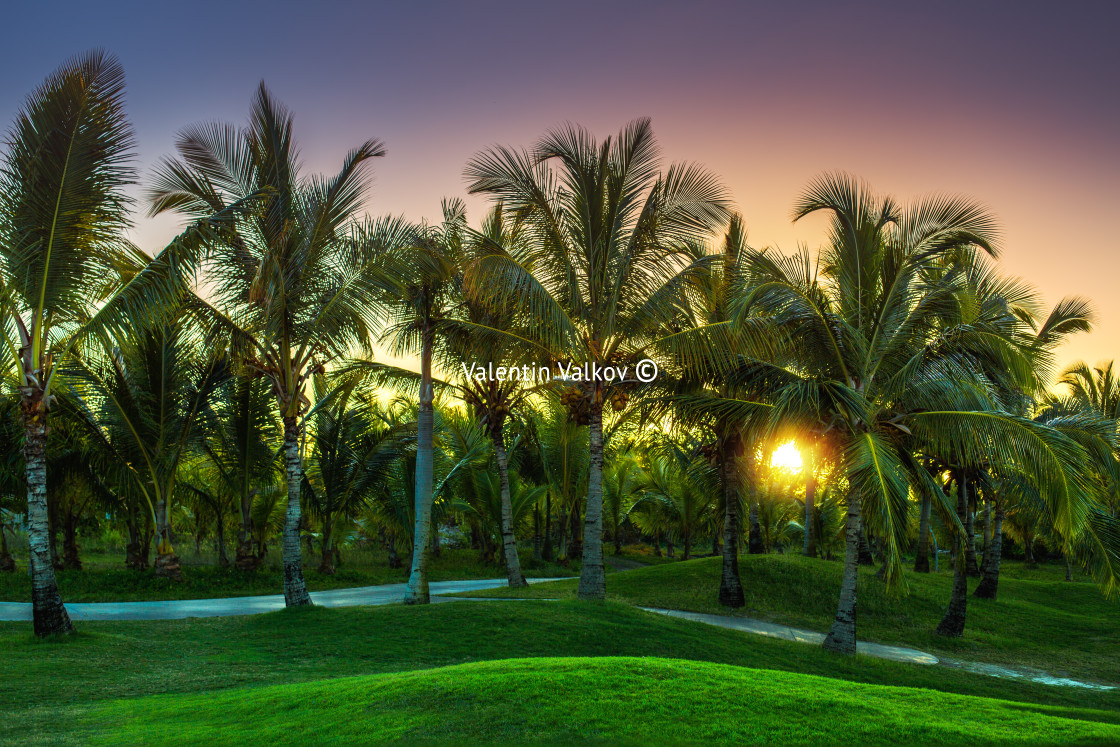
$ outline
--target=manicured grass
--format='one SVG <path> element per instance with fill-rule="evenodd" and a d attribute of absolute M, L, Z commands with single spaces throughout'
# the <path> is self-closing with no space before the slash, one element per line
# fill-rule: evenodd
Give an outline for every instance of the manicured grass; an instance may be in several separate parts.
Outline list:
<path fill-rule="evenodd" d="M 967 627 L 963 639 L 945 639 L 933 633 L 947 605 L 952 580 L 947 570 L 937 574 L 905 573 L 908 595 L 891 594 L 868 567 L 862 570 L 858 594 L 858 634 L 861 640 L 903 644 L 942 655 L 1021 667 L 1036 667 L 1054 674 L 1120 685 L 1120 660 L 1116 647 L 1120 639 L 1120 603 L 1105 599 L 1090 579 L 1076 574 L 1074 582 L 1064 582 L 1064 568 L 1048 567 L 1029 569 L 1010 561 L 996 601 L 969 598 Z M 717 604 L 721 559 L 709 558 L 633 570 L 608 579 L 608 598 L 636 605 L 725 614 L 737 614 L 776 621 L 824 632 L 832 622 L 839 596 L 841 564 L 791 555 L 741 557 L 741 575 L 746 593 L 746 607 L 734 612 Z M 539 598 L 575 596 L 576 581 L 559 581 L 521 589 L 488 590 L 484 595 Z M 978 581 L 970 580 L 970 592 Z"/>
<path fill-rule="evenodd" d="M 116 556 L 116 566 L 107 566 L 98 554 L 88 569 L 55 572 L 63 599 L 69 602 L 142 601 L 207 598 L 279 594 L 283 589 L 283 571 L 276 556 L 255 572 L 245 572 L 232 568 L 220 568 L 213 565 L 183 565 L 183 581 L 177 582 L 155 576 L 151 571 L 140 572 L 121 568 L 121 558 Z M 382 556 L 356 552 L 333 576 L 317 572 L 318 559 L 305 559 L 305 578 L 311 591 L 397 583 L 408 581 L 408 568 L 390 569 Z M 490 578 L 504 578 L 506 569 L 502 565 L 481 562 L 477 551 L 445 549 L 431 561 L 430 576 L 431 581 Z M 30 580 L 21 561 L 21 572 L 0 574 L 0 601 L 30 601 Z M 557 577 L 578 575 L 579 563 L 567 567 L 552 563 L 535 563 L 528 559 L 524 565 L 525 574 L 536 577 Z"/>
<path fill-rule="evenodd" d="M 656 656 L 819 675 L 847 681 L 914 687 L 1016 701 L 1025 709 L 1047 704 L 1064 710 L 1056 713 L 1120 724 L 1120 692 L 1079 690 L 969 674 L 957 669 L 903 664 L 864 657 L 840 657 L 811 646 L 755 636 L 645 612 L 617 603 L 558 602 L 465 602 L 418 607 L 306 608 L 254 616 L 141 622 L 80 623 L 78 635 L 56 640 L 36 640 L 25 623 L 0 623 L 0 742 L 49 744 L 86 741 L 91 735 L 80 719 L 105 701 L 154 695 L 197 693 L 235 687 L 305 682 L 339 676 L 397 672 L 500 659 L 566 656 Z M 712 681 L 711 697 L 717 701 L 729 690 Z"/>
<path fill-rule="evenodd" d="M 992 699 L 970 698 L 918 689 L 859 684 L 800 674 L 773 672 L 721 664 L 650 658 L 540 658 L 485 662 L 422 671 L 280 685 L 187 696 L 162 696 L 111 702 L 92 710 L 81 722 L 99 744 L 198 743 L 217 744 L 423 741 L 545 743 L 701 744 L 782 741 L 804 743 L 914 744 L 1073 742 L 1118 743 L 1120 726 L 1081 719 L 1095 715 L 1084 709 L 1024 708 L 1021 704 Z"/>

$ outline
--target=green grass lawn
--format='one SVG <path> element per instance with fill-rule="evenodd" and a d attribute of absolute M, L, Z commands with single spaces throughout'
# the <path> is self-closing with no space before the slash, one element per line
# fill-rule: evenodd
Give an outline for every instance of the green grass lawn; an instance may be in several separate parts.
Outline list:
<path fill-rule="evenodd" d="M 121 555 L 104 553 L 87 553 L 86 569 L 55 572 L 64 602 L 144 601 L 280 594 L 283 589 L 283 573 L 279 556 L 269 558 L 255 573 L 217 567 L 208 555 L 198 558 L 184 556 L 183 581 L 177 582 L 155 576 L 151 571 L 139 572 L 124 568 Z M 311 591 L 406 582 L 408 578 L 408 568 L 390 569 L 383 553 L 353 552 L 333 576 L 317 572 L 317 559 L 305 558 L 305 578 Z M 430 581 L 505 577 L 504 565 L 482 562 L 476 550 L 444 549 L 439 556 L 431 558 Z M 21 558 L 19 573 L 0 573 L 0 601 L 30 601 L 30 580 L 26 573 L 26 562 Z M 564 566 L 553 563 L 537 563 L 527 559 L 522 570 L 531 577 L 561 577 L 579 574 L 579 562 Z"/>
<path fill-rule="evenodd" d="M 933 632 L 947 605 L 952 578 L 947 570 L 937 574 L 905 573 L 907 596 L 892 594 L 874 576 L 874 568 L 862 571 L 858 595 L 858 634 L 861 640 L 903 644 L 946 656 L 1015 666 L 1036 667 L 1058 675 L 1120 685 L 1120 603 L 1105 599 L 1088 577 L 1075 576 L 1075 582 L 1064 582 L 1064 569 L 1054 566 L 1029 569 L 1019 563 L 1007 561 L 996 601 L 969 598 L 967 627 L 963 639 L 944 639 Z M 734 613 L 821 631 L 829 629 L 839 597 L 841 564 L 791 555 L 742 556 L 741 573 L 746 594 L 746 607 Z M 721 558 L 706 558 L 639 569 L 612 576 L 607 585 L 609 598 L 636 605 L 732 615 L 732 611 L 717 604 Z M 505 589 L 483 592 L 478 595 L 541 598 L 567 598 L 575 595 L 575 581 L 561 581 L 536 585 L 527 589 Z M 970 579 L 970 591 L 978 583 Z"/>
<path fill-rule="evenodd" d="M 957 669 L 904 664 L 862 657 L 839 657 L 812 646 L 754 636 L 654 614 L 616 603 L 594 604 L 565 602 L 466 602 L 418 607 L 395 606 L 339 609 L 307 608 L 254 616 L 144 622 L 80 623 L 78 635 L 58 640 L 35 640 L 26 623 L 0 623 L 0 742 L 49 744 L 84 742 L 103 731 L 105 714 L 128 706 L 118 701 L 156 695 L 200 694 L 197 703 L 212 702 L 219 690 L 321 681 L 326 678 L 423 670 L 472 662 L 548 657 L 662 657 L 828 677 L 837 689 L 840 681 L 916 688 L 1014 701 L 1019 712 L 1120 724 L 1120 691 L 1096 692 L 973 675 Z M 750 705 L 750 700 L 729 683 L 704 678 L 710 702 Z M 326 706 L 338 697 L 331 688 L 349 686 L 342 681 L 329 684 L 327 698 L 299 707 Z M 661 681 L 667 703 L 675 703 L 676 681 Z M 682 722 L 707 718 L 705 712 L 673 711 Z M 414 694 L 410 705 L 402 703 L 402 712 L 413 713 L 424 701 Z M 856 710 L 844 723 L 856 729 L 864 716 Z M 588 705 L 600 701 L 599 692 L 581 691 Z M 970 716 L 959 709 L 941 715 L 966 719 Z M 239 690 L 226 693 L 236 700 L 249 691 Z M 430 701 L 432 713 L 440 710 L 436 700 Z M 157 703 L 162 708 L 179 697 Z"/>
<path fill-rule="evenodd" d="M 920 689 L 860 684 L 801 674 L 775 672 L 714 663 L 650 658 L 610 658 L 547 658 L 492 661 L 427 670 L 231 690 L 215 694 L 152 697 L 107 703 L 90 711 L 81 721 L 100 744 L 204 742 L 210 744 L 430 741 L 568 744 L 574 743 L 685 744 L 764 742 L 894 744 L 1078 742 L 1118 743 L 1120 726 L 1078 718 L 1093 715 L 1086 709 L 1057 709 L 992 699 L 977 699 Z"/>

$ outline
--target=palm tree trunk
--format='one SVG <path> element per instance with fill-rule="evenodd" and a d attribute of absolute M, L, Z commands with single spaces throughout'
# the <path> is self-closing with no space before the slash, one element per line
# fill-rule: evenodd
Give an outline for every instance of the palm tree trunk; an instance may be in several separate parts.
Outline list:
<path fill-rule="evenodd" d="M 544 521 L 544 535 L 542 553 L 542 558 L 547 561 L 551 561 L 554 556 L 551 532 L 551 488 L 546 494 L 546 499 Z"/>
<path fill-rule="evenodd" d="M 63 568 L 74 570 L 83 570 L 77 542 L 77 524 L 78 518 L 74 513 L 71 507 L 68 506 L 63 524 Z"/>
<path fill-rule="evenodd" d="M 219 512 L 216 523 L 215 532 L 216 530 L 216 541 L 219 567 L 226 568 L 230 566 L 230 561 L 228 557 L 225 538 L 225 531 L 223 518 L 220 514 L 225 512 Z"/>
<path fill-rule="evenodd" d="M 285 463 L 288 497 L 282 543 L 282 553 L 285 603 L 287 607 L 312 605 L 303 574 L 300 540 L 301 507 L 300 502 L 300 495 L 302 476 L 302 469 L 299 445 L 299 431 L 297 418 L 293 416 L 283 418 Z"/>
<path fill-rule="evenodd" d="M 969 577 L 978 577 L 981 575 L 976 555 L 974 528 L 974 515 L 971 504 L 972 497 L 967 495 L 966 500 L 969 501 L 965 506 L 965 514 L 963 518 L 963 522 L 966 530 L 965 545 L 966 571 Z M 963 473 L 961 478 L 967 481 L 967 473 Z"/>
<path fill-rule="evenodd" d="M 840 598 L 834 621 L 823 643 L 825 649 L 847 654 L 854 654 L 856 650 L 856 610 L 860 544 L 862 535 L 860 498 L 856 490 L 851 490 L 848 496 L 848 512 L 846 525 L 845 552 Z"/>
<path fill-rule="evenodd" d="M 580 580 L 577 594 L 578 598 L 586 600 L 601 600 L 605 598 L 605 574 L 602 549 L 602 470 L 603 462 L 602 403 L 599 399 L 599 386 L 594 386 L 592 393 L 589 430 L 590 452 L 588 489 L 583 538 L 583 548 Z"/>
<path fill-rule="evenodd" d="M 914 570 L 920 573 L 930 573 L 929 558 L 929 543 L 931 500 L 928 495 L 923 494 L 921 500 L 919 530 Z"/>
<path fill-rule="evenodd" d="M 967 545 L 971 540 L 964 514 L 969 513 L 968 480 L 967 472 L 962 471 L 957 481 L 958 487 L 958 495 L 957 512 L 962 524 L 966 524 L 964 536 L 958 536 L 954 572 L 954 580 L 949 605 L 935 632 L 939 635 L 951 637 L 961 637 L 965 628 L 967 609 L 967 580 L 969 568 Z"/>
<path fill-rule="evenodd" d="M 4 523 L 0 521 L 0 572 L 13 572 L 17 569 L 14 559 L 10 553 L 7 541 L 7 529 Z"/>
<path fill-rule="evenodd" d="M 806 484 L 804 512 L 805 516 L 804 521 L 803 555 L 809 557 L 816 557 L 816 538 L 813 532 L 814 521 L 813 513 L 817 480 L 815 474 L 811 472 Z M 809 469 L 812 470 L 812 464 Z"/>
<path fill-rule="evenodd" d="M 500 425 L 493 429 L 491 437 L 494 444 L 499 477 L 501 500 L 501 528 L 508 583 L 509 587 L 522 587 L 528 585 L 521 570 L 514 531 L 508 469 L 508 460 Z"/>
<path fill-rule="evenodd" d="M 533 547 L 533 556 L 535 562 L 542 562 L 542 544 L 539 499 L 534 505 L 534 524 Z"/>
<path fill-rule="evenodd" d="M 765 554 L 766 548 L 762 536 L 761 527 L 759 519 L 759 512 L 760 508 L 757 496 L 757 492 L 752 480 L 750 480 L 747 491 L 749 496 L 749 522 L 748 545 L 748 554 Z"/>
<path fill-rule="evenodd" d="M 980 562 L 981 573 L 988 565 L 991 546 L 992 516 L 991 501 L 985 498 L 983 511 L 984 517 L 984 522 L 982 538 L 982 552 Z"/>
<path fill-rule="evenodd" d="M 239 498 L 240 510 L 240 523 L 238 533 L 238 541 L 236 552 L 235 564 L 240 570 L 251 571 L 256 570 L 259 566 L 259 560 L 253 549 L 253 542 L 251 510 L 252 494 L 246 490 Z"/>
<path fill-rule="evenodd" d="M 333 549 L 333 518 L 328 511 L 323 520 L 323 530 L 321 548 L 321 561 L 318 571 L 326 575 L 334 575 L 335 571 Z"/>
<path fill-rule="evenodd" d="M 426 604 L 430 603 L 428 580 L 428 569 L 434 484 L 433 445 L 434 416 L 433 401 L 432 359 L 434 348 L 434 336 L 432 330 L 426 327 L 423 332 L 421 359 L 421 384 L 418 417 L 417 451 L 415 471 L 415 488 L 414 501 L 415 515 L 412 562 L 408 584 L 403 601 L 407 604 Z"/>
<path fill-rule="evenodd" d="M 733 431 L 722 440 L 721 449 L 722 484 L 725 507 L 721 581 L 718 600 L 721 605 L 734 608 L 742 607 L 745 603 L 745 596 L 739 572 L 738 555 L 738 546 L 741 533 L 740 522 L 740 505 L 737 457 L 740 439 L 737 433 Z"/>
<path fill-rule="evenodd" d="M 155 575 L 177 581 L 182 581 L 181 566 L 172 542 L 168 503 L 165 492 L 156 503 L 156 529 L 159 540 L 157 547 L 157 555 L 153 566 Z"/>
<path fill-rule="evenodd" d="M 45 451 L 46 447 L 46 424 L 41 392 L 35 388 L 30 396 L 24 395 L 21 403 L 25 436 L 24 451 L 26 478 L 28 491 L 27 510 L 30 573 L 32 585 L 33 623 L 35 634 L 39 637 L 71 633 L 74 629 L 63 603 L 58 589 L 51 556 L 49 538 Z"/>
<path fill-rule="evenodd" d="M 995 513 L 992 536 L 989 545 L 988 557 L 983 570 L 983 576 L 973 595 L 978 598 L 997 599 L 999 574 L 1000 570 L 1002 546 L 1002 525 L 1004 514 L 1001 506 L 997 504 Z"/>

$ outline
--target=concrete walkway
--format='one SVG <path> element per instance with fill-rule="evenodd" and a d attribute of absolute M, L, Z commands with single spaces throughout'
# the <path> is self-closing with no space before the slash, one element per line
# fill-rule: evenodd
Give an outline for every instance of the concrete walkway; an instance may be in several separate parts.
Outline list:
<path fill-rule="evenodd" d="M 642 607 L 643 610 L 731 629 L 792 641 L 820 645 L 825 638 L 825 634 L 745 617 L 709 614 L 657 608 Z M 933 655 L 916 649 L 859 641 L 857 645 L 857 653 L 879 658 L 908 663 L 935 665 L 939 663 L 938 658 Z"/>
<path fill-rule="evenodd" d="M 150 620 L 247 615 L 274 611 L 284 608 L 284 595 L 267 595 L 191 600 L 102 603 L 67 603 L 66 607 L 73 620 Z M 326 607 L 393 604 L 401 601 L 407 584 L 394 584 L 311 592 L 313 603 Z M 436 596 L 504 587 L 508 580 L 501 579 L 464 580 L 433 582 L 428 585 L 432 603 L 459 601 L 453 598 Z M 31 603 L 0 602 L 0 621 L 32 621 L 32 607 Z M 551 578 L 530 578 L 530 583 L 559 580 Z"/>

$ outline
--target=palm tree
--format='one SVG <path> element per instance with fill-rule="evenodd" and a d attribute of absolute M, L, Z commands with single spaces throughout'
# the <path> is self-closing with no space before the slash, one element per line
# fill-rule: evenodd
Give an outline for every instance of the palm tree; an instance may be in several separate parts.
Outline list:
<path fill-rule="evenodd" d="M 356 390 L 353 382 L 342 382 L 340 393 L 313 415 L 315 427 L 309 438 L 311 454 L 303 485 L 305 499 L 311 511 L 321 521 L 322 533 L 321 541 L 322 555 L 319 571 L 326 574 L 334 574 L 334 528 L 339 520 L 352 519 L 367 507 L 374 494 L 384 484 L 388 470 L 400 454 L 400 433 L 381 418 L 379 405 L 374 396 Z M 325 400 L 328 394 L 321 376 L 316 383 L 316 399 Z"/>
<path fill-rule="evenodd" d="M 492 195 L 512 215 L 526 222 L 536 261 L 531 270 L 497 247 L 476 265 L 475 287 L 488 287 L 499 304 L 514 302 L 536 321 L 537 339 L 550 353 L 550 364 L 573 362 L 598 368 L 623 365 L 631 370 L 671 332 L 665 326 L 679 315 L 679 289 L 684 280 L 708 263 L 707 259 L 693 261 L 684 246 L 719 229 L 730 217 L 726 193 L 713 176 L 695 165 L 672 165 L 664 172 L 649 119 L 631 121 L 617 136 L 598 143 L 587 130 L 571 124 L 546 133 L 531 152 L 497 147 L 473 157 L 466 169 L 470 193 Z M 604 599 L 606 584 L 602 553 L 603 406 L 607 398 L 634 384 L 609 383 L 592 376 L 583 382 L 581 401 L 571 406 L 587 410 L 590 458 L 579 598 Z"/>
<path fill-rule="evenodd" d="M 283 427 L 283 450 L 288 496 L 283 538 L 284 592 L 288 607 L 311 604 L 303 575 L 299 536 L 302 463 L 300 448 L 301 420 L 312 404 L 306 392 L 308 383 L 332 359 L 349 355 L 356 349 L 369 349 L 372 326 L 377 322 L 383 285 L 382 246 L 377 240 L 352 241 L 353 220 L 361 207 L 369 161 L 386 153 L 381 143 L 370 139 L 348 153 L 339 172 L 330 178 L 300 176 L 292 113 L 276 100 L 262 82 L 251 105 L 249 125 L 242 129 L 220 123 L 192 126 L 181 132 L 176 146 L 180 156 L 162 161 L 150 191 L 151 215 L 172 211 L 195 217 L 219 213 L 254 195 L 261 195 L 259 209 L 237 220 L 208 245 L 209 279 L 216 308 L 212 313 L 237 333 L 246 365 L 269 380 Z M 382 225 L 391 235 L 400 225 L 390 221 Z"/>
<path fill-rule="evenodd" d="M 90 432 L 125 468 L 136 490 L 145 498 L 157 532 L 157 543 L 156 574 L 181 580 L 180 564 L 172 545 L 170 516 L 172 501 L 178 486 L 181 468 L 196 449 L 212 419 L 215 393 L 228 377 L 228 359 L 222 350 L 214 351 L 193 317 L 183 313 L 166 324 L 125 328 L 111 338 L 104 337 L 101 351 L 87 345 L 87 355 L 75 357 L 67 378 L 77 395 L 75 405 L 83 411 Z"/>
<path fill-rule="evenodd" d="M 277 451 L 280 443 L 281 427 L 277 420 L 271 392 L 263 378 L 242 366 L 235 369 L 219 390 L 214 407 L 215 414 L 200 445 L 205 464 L 198 467 L 213 473 L 212 478 L 205 481 L 211 499 L 224 503 L 226 496 L 238 508 L 239 520 L 235 564 L 240 570 L 256 570 L 261 560 L 253 548 L 253 504 L 256 497 L 275 483 L 278 476 Z"/>
<path fill-rule="evenodd" d="M 370 227 L 360 233 L 359 244 L 370 243 L 383 247 L 392 243 L 390 257 L 382 253 L 383 261 L 393 268 L 394 281 L 386 297 L 392 317 L 381 338 L 390 342 L 395 354 L 419 354 L 420 368 L 414 494 L 413 560 L 404 600 L 405 604 L 427 604 L 430 600 L 428 589 L 428 568 L 432 530 L 432 510 L 435 493 L 434 466 L 434 411 L 435 383 L 433 365 L 437 355 L 445 351 L 443 328 L 457 316 L 462 296 L 463 242 L 466 226 L 465 209 L 462 202 L 444 200 L 441 224 L 412 229 L 398 241 L 387 242 L 381 237 L 385 231 Z"/>
<path fill-rule="evenodd" d="M 129 203 L 122 189 L 133 179 L 129 162 L 134 140 L 124 113 L 124 73 L 118 61 L 103 52 L 93 52 L 66 61 L 28 98 L 11 132 L 0 178 L 0 232 L 0 329 L 19 380 L 27 489 L 28 526 L 35 634 L 42 636 L 74 630 L 58 592 L 48 547 L 46 467 L 47 414 L 51 401 L 50 386 L 61 351 L 110 290 L 103 279 L 118 277 L 112 261 L 120 252 Z"/>

